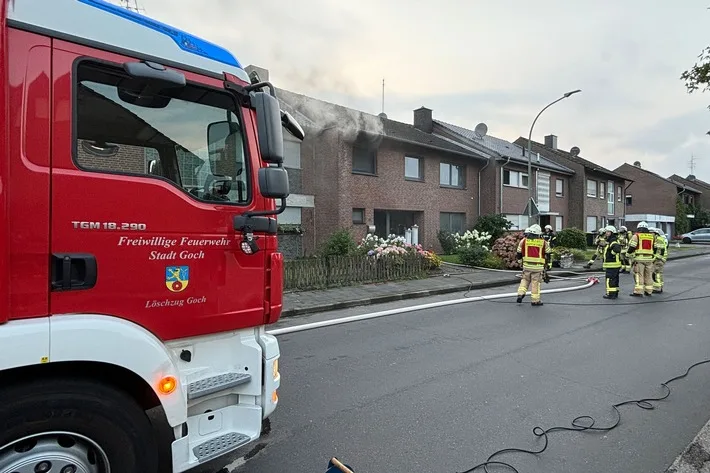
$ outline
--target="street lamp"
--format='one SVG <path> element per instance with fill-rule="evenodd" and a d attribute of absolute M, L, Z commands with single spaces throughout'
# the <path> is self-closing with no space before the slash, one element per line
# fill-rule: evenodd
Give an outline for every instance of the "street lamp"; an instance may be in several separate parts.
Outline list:
<path fill-rule="evenodd" d="M 532 163 L 531 140 L 533 129 L 538 118 L 545 110 L 556 103 L 581 91 L 582 90 L 578 89 L 573 91 L 565 93 L 564 95 L 546 106 L 538 113 L 533 122 L 529 131 L 528 146 L 528 187 L 529 191 L 528 208 L 528 225 L 530 225 L 530 221 L 532 218 L 532 204 L 533 200 L 532 189 Z"/>

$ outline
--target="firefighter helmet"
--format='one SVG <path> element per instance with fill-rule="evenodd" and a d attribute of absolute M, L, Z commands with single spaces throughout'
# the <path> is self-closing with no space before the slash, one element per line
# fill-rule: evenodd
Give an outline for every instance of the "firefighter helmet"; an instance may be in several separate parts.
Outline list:
<path fill-rule="evenodd" d="M 638 223 L 637 228 L 638 229 L 644 228 L 645 229 L 649 229 L 648 223 L 644 221 L 640 221 L 642 222 Z"/>
<path fill-rule="evenodd" d="M 605 229 L 605 231 L 613 233 L 617 233 L 617 232 L 616 228 L 612 225 L 607 225 Z"/>
<path fill-rule="evenodd" d="M 541 235 L 542 231 L 541 227 L 537 224 L 533 224 L 529 229 L 529 233 L 533 235 Z"/>

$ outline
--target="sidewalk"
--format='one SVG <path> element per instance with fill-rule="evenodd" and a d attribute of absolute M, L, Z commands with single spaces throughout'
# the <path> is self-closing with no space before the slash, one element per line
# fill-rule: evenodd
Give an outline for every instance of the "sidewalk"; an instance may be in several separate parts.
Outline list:
<path fill-rule="evenodd" d="M 672 465 L 664 473 L 706 473 L 710 472 L 710 420 L 701 430 L 686 448 L 676 459 Z"/>
<path fill-rule="evenodd" d="M 281 317 L 289 317 L 365 305 L 368 305 L 456 292 L 463 293 L 468 290 L 472 290 L 514 285 L 520 281 L 515 272 L 503 272 L 480 270 L 444 263 L 432 276 L 424 279 L 371 284 L 310 291 L 288 292 L 284 294 L 284 308 Z M 710 246 L 684 245 L 683 249 L 669 247 L 669 260 L 681 259 L 703 255 L 710 255 Z M 580 263 L 567 270 L 554 267 L 550 274 L 561 276 L 569 275 L 569 271 L 578 272 L 601 272 L 600 265 L 597 261 L 589 271 Z"/>

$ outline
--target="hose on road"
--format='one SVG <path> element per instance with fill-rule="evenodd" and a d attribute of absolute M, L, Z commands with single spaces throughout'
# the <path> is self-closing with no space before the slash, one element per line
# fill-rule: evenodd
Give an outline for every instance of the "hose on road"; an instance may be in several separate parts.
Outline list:
<path fill-rule="evenodd" d="M 517 297 L 517 292 L 507 293 L 470 297 L 465 297 L 458 299 L 435 302 L 381 311 L 322 321 L 275 329 L 267 332 L 272 335 L 280 335 L 299 332 L 364 320 L 423 310 L 479 301 L 493 300 L 513 297 Z M 576 291 L 588 288 L 599 282 L 597 278 L 590 277 L 585 284 L 570 287 L 542 290 L 541 293 L 546 294 L 569 292 Z"/>

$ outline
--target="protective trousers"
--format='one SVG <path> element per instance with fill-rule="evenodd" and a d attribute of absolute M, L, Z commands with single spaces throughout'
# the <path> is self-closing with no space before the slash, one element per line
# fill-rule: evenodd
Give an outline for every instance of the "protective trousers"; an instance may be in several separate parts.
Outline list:
<path fill-rule="evenodd" d="M 620 268 L 608 268 L 605 270 L 606 282 L 606 295 L 613 297 L 618 297 L 619 289 L 619 280 Z"/>
<path fill-rule="evenodd" d="M 521 281 L 518 290 L 518 295 L 520 296 L 525 295 L 528 289 L 530 285 L 531 297 L 531 302 L 540 302 L 540 290 L 542 278 L 542 270 L 535 270 L 523 269 Z"/>
<path fill-rule="evenodd" d="M 654 264 L 652 260 L 635 260 L 633 266 L 633 270 L 635 283 L 634 290 L 634 294 L 642 295 L 644 292 L 650 296 L 653 292 L 653 285 L 654 283 L 653 278 Z"/>
<path fill-rule="evenodd" d="M 625 249 L 623 249 L 620 256 L 622 266 L 621 267 L 621 271 L 629 271 L 630 269 L 630 265 L 627 253 Z"/>
<path fill-rule="evenodd" d="M 663 271 L 665 263 L 662 259 L 656 259 L 653 264 L 653 291 L 658 293 L 662 292 L 664 283 L 663 280 Z"/>

